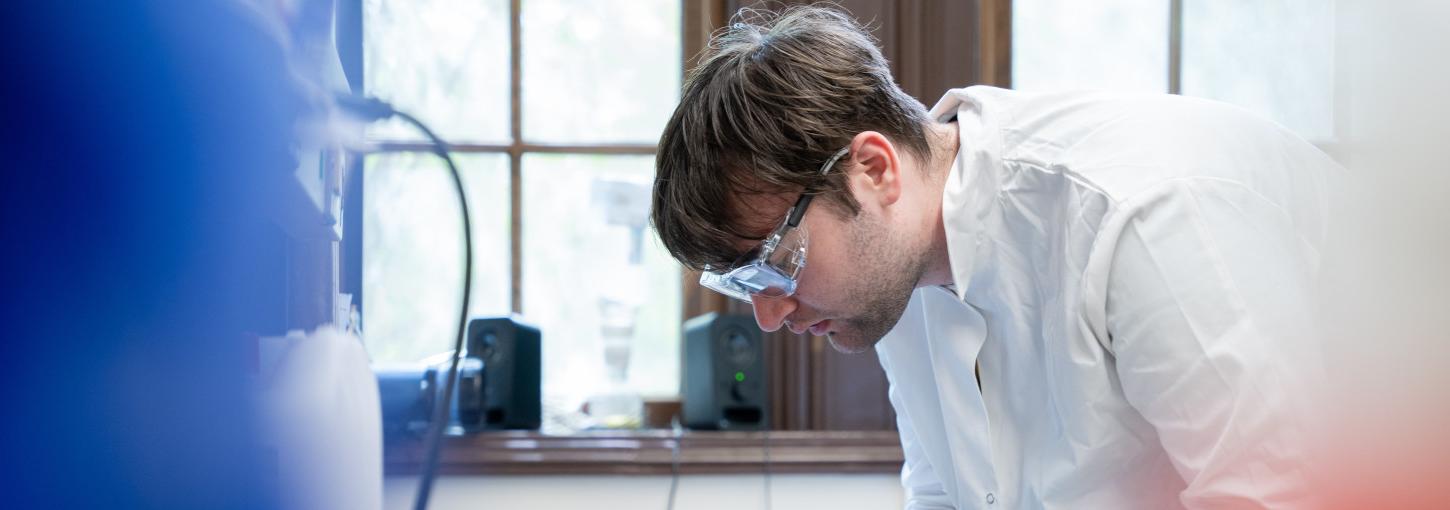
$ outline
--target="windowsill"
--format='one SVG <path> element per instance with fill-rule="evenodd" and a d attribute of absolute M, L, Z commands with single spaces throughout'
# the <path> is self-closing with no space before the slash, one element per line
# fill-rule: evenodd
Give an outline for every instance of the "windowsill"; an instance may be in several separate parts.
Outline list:
<path fill-rule="evenodd" d="M 669 430 L 590 432 L 567 436 L 550 436 L 531 431 L 504 431 L 446 438 L 441 450 L 439 473 L 446 475 L 501 474 L 621 474 L 668 475 L 674 472 L 674 449 L 677 439 Z M 737 432 L 685 431 L 679 437 L 678 472 L 684 474 L 760 473 L 768 470 L 773 473 L 899 473 L 904 458 L 896 431 L 793 431 Z M 384 451 L 386 475 L 418 474 L 423 456 L 420 440 L 392 443 Z"/>

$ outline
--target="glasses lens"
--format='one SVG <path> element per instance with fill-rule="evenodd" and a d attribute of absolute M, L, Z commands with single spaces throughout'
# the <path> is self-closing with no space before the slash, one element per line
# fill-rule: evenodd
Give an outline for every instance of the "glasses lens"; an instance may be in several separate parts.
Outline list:
<path fill-rule="evenodd" d="M 707 270 L 701 274 L 700 284 L 727 296 L 751 303 L 753 296 L 772 298 L 789 296 L 795 292 L 796 280 L 804 266 L 807 248 L 807 234 L 804 226 L 793 228 L 783 224 L 757 248 L 745 254 L 736 264 L 734 269 L 726 273 L 719 273 Z"/>
<path fill-rule="evenodd" d="M 794 282 L 789 278 L 781 274 L 773 268 L 765 265 L 751 265 L 732 272 L 733 279 L 750 294 L 771 297 L 778 297 L 786 295 L 792 292 L 794 288 Z"/>
<path fill-rule="evenodd" d="M 802 226 L 785 232 L 773 252 L 769 254 L 765 262 L 783 275 L 792 280 L 797 278 L 805 263 L 807 250 L 807 230 Z"/>
<path fill-rule="evenodd" d="M 787 288 L 776 286 L 772 287 L 768 287 L 754 294 L 754 296 L 766 298 L 779 298 L 788 296 L 791 292 Z"/>
<path fill-rule="evenodd" d="M 751 302 L 750 294 L 741 286 L 728 276 L 708 271 L 704 271 L 701 275 L 699 282 L 702 286 L 732 298 L 747 302 Z"/>
<path fill-rule="evenodd" d="M 757 296 L 770 298 L 787 296 L 794 292 L 795 282 L 782 274 L 774 268 L 762 263 L 754 263 L 723 274 L 708 272 L 702 273 L 700 281 L 701 285 L 733 298 L 752 303 L 752 297 Z"/>

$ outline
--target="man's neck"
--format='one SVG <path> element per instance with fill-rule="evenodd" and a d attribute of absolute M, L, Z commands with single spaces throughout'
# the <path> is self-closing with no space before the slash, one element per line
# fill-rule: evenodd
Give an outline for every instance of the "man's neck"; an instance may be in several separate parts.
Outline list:
<path fill-rule="evenodd" d="M 947 242 L 942 215 L 942 193 L 960 148 L 960 134 L 957 122 L 930 125 L 933 134 L 928 138 L 931 142 L 933 155 L 928 174 L 930 183 L 929 190 L 929 232 L 932 237 L 926 256 L 926 266 L 917 287 L 940 286 L 952 285 L 954 281 L 951 270 Z"/>

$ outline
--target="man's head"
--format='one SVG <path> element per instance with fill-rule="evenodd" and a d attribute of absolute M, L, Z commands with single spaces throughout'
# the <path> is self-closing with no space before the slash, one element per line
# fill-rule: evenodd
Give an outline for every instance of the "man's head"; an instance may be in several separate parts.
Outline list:
<path fill-rule="evenodd" d="M 666 248 L 685 265 L 694 269 L 728 270 L 784 222 L 786 212 L 803 193 L 815 197 L 802 220 L 810 246 L 794 297 L 752 300 L 759 324 L 769 331 L 785 325 L 798 332 L 829 333 L 838 350 L 857 351 L 871 347 L 896 321 L 921 275 L 927 242 L 919 234 L 927 220 L 921 167 L 932 160 L 932 131 L 925 108 L 894 84 L 888 66 L 870 35 L 848 15 L 828 8 L 798 6 L 778 15 L 748 11 L 716 36 L 687 81 L 682 98 L 660 141 L 651 219 Z M 844 147 L 848 154 L 822 174 L 821 166 Z"/>

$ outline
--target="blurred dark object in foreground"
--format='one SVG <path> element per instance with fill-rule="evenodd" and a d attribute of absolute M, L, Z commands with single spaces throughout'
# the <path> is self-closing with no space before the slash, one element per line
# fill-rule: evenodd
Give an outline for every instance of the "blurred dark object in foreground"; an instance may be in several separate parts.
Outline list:
<path fill-rule="evenodd" d="M 1 389 L 6 412 L 0 423 L 0 489 L 9 508 L 254 508 L 273 506 L 276 501 L 267 475 L 271 456 L 254 437 L 254 412 L 245 388 L 253 362 L 244 333 L 281 331 L 286 320 L 273 298 L 284 284 L 285 258 L 276 256 L 278 230 L 262 213 L 273 205 L 259 190 L 264 173 L 293 170 L 292 133 L 301 104 L 287 78 L 282 49 L 237 1 L 148 2 L 109 0 L 72 2 L 7 2 L 0 12 L 5 67 L 0 134 L 5 162 L 0 193 L 0 314 Z"/>

